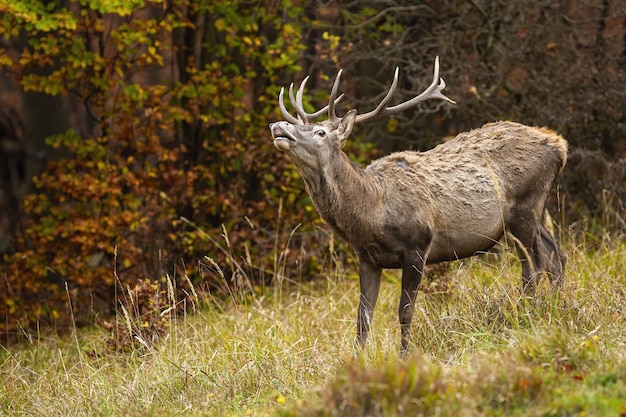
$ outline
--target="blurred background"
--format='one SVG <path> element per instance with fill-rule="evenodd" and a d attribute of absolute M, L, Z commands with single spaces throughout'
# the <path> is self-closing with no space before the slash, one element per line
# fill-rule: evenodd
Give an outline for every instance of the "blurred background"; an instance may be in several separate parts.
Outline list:
<path fill-rule="evenodd" d="M 345 151 L 361 165 L 394 150 L 427 150 L 451 136 L 497 119 L 553 128 L 570 142 L 570 159 L 548 206 L 562 239 L 601 246 L 605 236 L 624 237 L 626 208 L 626 3 L 620 0 L 502 1 L 343 1 L 141 0 L 39 1 L 7 0 L 0 4 L 0 289 L 3 340 L 42 327 L 63 328 L 71 320 L 79 325 L 97 323 L 115 311 L 118 292 L 133 288 L 146 293 L 144 303 L 156 303 L 151 286 L 167 277 L 180 301 L 194 292 L 252 293 L 278 280 L 306 280 L 319 278 L 326 265 L 354 261 L 350 249 L 341 247 L 314 211 L 295 168 L 272 145 L 267 123 L 282 119 L 277 104 L 278 90 L 311 74 L 305 101 L 311 110 L 325 105 L 337 69 L 344 69 L 341 89 L 346 95 L 340 110 L 370 111 L 386 93 L 396 67 L 401 69 L 397 101 L 414 96 L 431 83 L 435 56 L 439 56 L 447 95 L 458 103 L 427 102 L 415 110 L 356 129 Z"/>

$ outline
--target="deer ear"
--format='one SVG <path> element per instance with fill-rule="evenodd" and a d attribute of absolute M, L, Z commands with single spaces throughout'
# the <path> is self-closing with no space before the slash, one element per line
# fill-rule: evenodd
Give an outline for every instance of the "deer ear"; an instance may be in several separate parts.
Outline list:
<path fill-rule="evenodd" d="M 340 143 L 340 146 L 342 149 L 351 133 L 354 126 L 355 120 L 357 113 L 357 109 L 352 109 L 341 119 L 338 128 L 338 139 Z"/>

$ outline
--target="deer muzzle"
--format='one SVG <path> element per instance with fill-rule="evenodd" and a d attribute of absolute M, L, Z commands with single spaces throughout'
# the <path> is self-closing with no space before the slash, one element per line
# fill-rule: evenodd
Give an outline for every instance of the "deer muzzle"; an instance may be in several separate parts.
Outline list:
<path fill-rule="evenodd" d="M 274 140 L 274 146 L 279 150 L 284 152 L 290 150 L 296 142 L 295 138 L 285 129 L 281 125 L 286 122 L 276 122 L 269 125 L 272 136 Z"/>

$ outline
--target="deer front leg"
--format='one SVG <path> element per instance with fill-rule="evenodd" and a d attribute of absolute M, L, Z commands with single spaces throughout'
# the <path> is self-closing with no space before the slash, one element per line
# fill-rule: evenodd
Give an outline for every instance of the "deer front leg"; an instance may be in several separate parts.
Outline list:
<path fill-rule="evenodd" d="M 407 257 L 402 266 L 402 290 L 399 307 L 399 318 L 401 329 L 401 355 L 406 355 L 408 351 L 408 347 L 411 337 L 410 332 L 416 298 L 421 280 L 426 259 L 423 253 L 416 252 L 412 255 Z"/>
<path fill-rule="evenodd" d="M 359 264 L 360 288 L 361 293 L 357 321 L 357 343 L 359 347 L 363 347 L 367 339 L 374 309 L 378 297 L 381 280 L 382 268 L 360 259 Z"/>

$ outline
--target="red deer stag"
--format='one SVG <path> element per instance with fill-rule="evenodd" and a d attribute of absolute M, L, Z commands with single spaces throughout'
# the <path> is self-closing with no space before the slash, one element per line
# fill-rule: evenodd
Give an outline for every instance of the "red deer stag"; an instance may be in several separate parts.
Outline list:
<path fill-rule="evenodd" d="M 397 68 L 389 92 L 374 110 L 359 115 L 354 108 L 339 118 L 335 112 L 336 103 L 344 96 L 337 97 L 341 71 L 336 76 L 327 106 L 313 113 L 304 111 L 303 93 L 308 77 L 303 80 L 294 98 L 293 83 L 289 90 L 289 98 L 298 115 L 288 113 L 283 100 L 284 88 L 279 95 L 280 109 L 286 120 L 269 124 L 275 147 L 286 154 L 297 167 L 317 211 L 339 236 L 352 245 L 359 257 L 360 299 L 357 321 L 357 342 L 361 347 L 366 341 L 380 286 L 382 268 L 402 268 L 399 318 L 401 329 L 401 353 L 407 353 L 415 301 L 425 264 L 460 259 L 488 250 L 508 231 L 513 237 L 522 268 L 523 291 L 531 297 L 542 272 L 547 272 L 554 285 L 562 286 L 566 256 L 543 225 L 544 205 L 553 184 L 566 163 L 568 142 L 550 129 L 530 127 L 511 122 L 495 122 L 465 133 L 426 152 L 405 151 L 392 154 L 374 161 L 364 169 L 352 162 L 342 150 L 355 124 L 402 111 L 429 99 L 440 99 L 455 103 L 442 93 L 446 83 L 439 76 L 438 57 L 435 61 L 433 82 L 423 93 L 401 104 L 387 107 L 399 81 Z M 313 122 L 327 111 L 329 120 Z"/>

